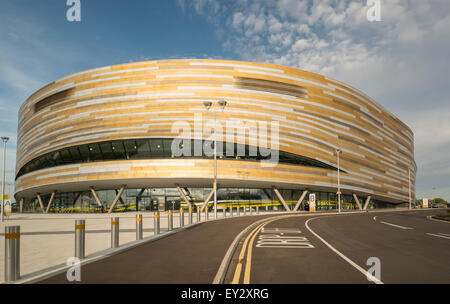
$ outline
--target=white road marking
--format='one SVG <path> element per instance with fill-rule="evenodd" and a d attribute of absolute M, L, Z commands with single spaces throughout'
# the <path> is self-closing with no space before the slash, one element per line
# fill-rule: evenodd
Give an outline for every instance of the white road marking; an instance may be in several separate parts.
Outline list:
<path fill-rule="evenodd" d="M 278 233 L 282 235 L 285 233 L 301 233 L 301 231 L 300 229 L 296 229 L 280 228 L 263 228 L 261 231 L 261 233 Z"/>
<path fill-rule="evenodd" d="M 438 234 L 446 236 L 450 236 L 450 234 L 440 233 L 438 233 Z"/>
<path fill-rule="evenodd" d="M 450 239 L 450 236 L 446 236 L 438 234 L 426 233 L 427 235 L 439 237 L 443 238 Z"/>
<path fill-rule="evenodd" d="M 313 249 L 314 247 L 314 246 L 308 243 L 304 243 L 303 245 L 291 246 L 287 246 L 285 245 L 281 246 L 262 244 L 257 244 L 256 247 L 261 248 L 284 248 L 301 249 Z"/>
<path fill-rule="evenodd" d="M 387 225 L 388 225 L 402 229 L 413 229 L 413 228 L 402 226 L 386 222 L 382 221 L 380 223 Z"/>
<path fill-rule="evenodd" d="M 327 242 L 321 237 L 317 234 L 308 226 L 308 222 L 317 218 L 310 218 L 312 219 L 308 219 L 305 223 L 306 228 L 321 241 L 333 251 L 364 275 L 369 279 L 376 284 L 385 284 L 380 280 L 378 279 L 374 276 L 369 273 L 350 259 L 336 249 Z"/>
<path fill-rule="evenodd" d="M 305 249 L 314 248 L 307 238 L 302 236 L 297 235 L 302 233 L 299 229 L 277 228 L 263 228 L 259 234 L 257 243 L 255 247 L 262 248 L 292 248 Z M 295 234 L 293 235 L 285 235 L 287 234 Z"/>
<path fill-rule="evenodd" d="M 376 221 L 377 216 L 375 216 L 374 215 L 373 220 Z"/>

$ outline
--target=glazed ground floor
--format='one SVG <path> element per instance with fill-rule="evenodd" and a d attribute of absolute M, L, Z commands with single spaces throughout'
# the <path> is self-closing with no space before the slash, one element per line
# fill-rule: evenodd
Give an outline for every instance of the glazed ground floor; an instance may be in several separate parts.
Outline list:
<path fill-rule="evenodd" d="M 87 191 L 69 192 L 60 193 L 56 192 L 45 195 L 38 195 L 34 199 L 22 202 L 21 208 L 23 212 L 72 213 L 81 212 L 85 213 L 90 212 L 94 213 L 109 212 L 112 207 L 112 212 L 122 212 L 179 210 L 181 208 L 188 208 L 187 200 L 193 206 L 201 207 L 207 202 L 208 208 L 212 209 L 214 201 L 212 188 L 179 188 L 150 188 L 132 189 L 98 190 L 91 189 Z M 259 206 L 260 210 L 275 211 L 305 210 L 309 209 L 309 196 L 312 192 L 316 198 L 316 210 L 330 210 L 338 208 L 338 196 L 333 192 L 314 191 L 265 188 L 256 189 L 252 188 L 218 188 L 217 194 L 218 209 L 252 206 Z M 342 194 L 341 199 L 341 208 L 349 210 L 383 208 L 392 208 L 398 205 L 372 199 L 368 196 L 357 196 L 353 194 Z"/>

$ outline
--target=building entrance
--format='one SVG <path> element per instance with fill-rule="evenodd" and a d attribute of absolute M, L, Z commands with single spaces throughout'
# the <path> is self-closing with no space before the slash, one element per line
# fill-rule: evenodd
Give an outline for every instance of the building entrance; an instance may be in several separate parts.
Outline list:
<path fill-rule="evenodd" d="M 150 197 L 152 196 L 143 196 L 139 197 L 136 197 L 136 207 L 137 211 L 154 211 L 158 210 L 158 200 L 155 198 Z"/>
<path fill-rule="evenodd" d="M 166 210 L 179 210 L 180 208 L 180 197 L 170 196 L 166 196 Z"/>

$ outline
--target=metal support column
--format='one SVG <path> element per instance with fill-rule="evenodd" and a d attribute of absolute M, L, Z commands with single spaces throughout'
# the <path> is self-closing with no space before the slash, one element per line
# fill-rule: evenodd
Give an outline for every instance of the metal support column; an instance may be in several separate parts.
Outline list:
<path fill-rule="evenodd" d="M 197 209 L 197 223 L 201 221 L 201 211 L 200 207 L 197 206 L 196 211 Z"/>
<path fill-rule="evenodd" d="M 180 215 L 180 227 L 184 227 L 184 209 L 182 208 L 180 208 L 179 217 Z"/>
<path fill-rule="evenodd" d="M 293 212 L 296 212 L 300 206 L 305 197 L 308 192 L 308 190 L 304 190 L 295 207 L 293 210 Z"/>
<path fill-rule="evenodd" d="M 190 226 L 193 222 L 193 216 L 192 211 L 193 213 L 192 205 L 191 207 L 189 207 L 188 219 L 188 223 Z"/>
<path fill-rule="evenodd" d="M 168 213 L 168 231 L 172 231 L 173 229 L 173 211 L 169 210 Z"/>
<path fill-rule="evenodd" d="M 160 215 L 159 211 L 155 211 L 154 214 L 154 235 L 156 235 L 160 234 Z"/>
<path fill-rule="evenodd" d="M 356 202 L 359 209 L 359 210 L 363 210 L 360 202 L 356 194 L 354 193 L 353 192 L 353 197 Z"/>
<path fill-rule="evenodd" d="M 214 193 L 214 188 L 210 193 L 207 198 L 203 204 L 201 208 L 202 213 L 203 212 L 209 201 L 213 195 Z"/>
<path fill-rule="evenodd" d="M 111 248 L 118 248 L 119 246 L 119 218 L 117 217 L 113 217 L 115 218 L 111 218 Z"/>
<path fill-rule="evenodd" d="M 116 197 L 113 202 L 108 212 L 108 213 L 112 213 L 113 210 L 115 206 L 119 200 L 121 196 L 125 189 L 125 185 L 123 185 L 120 190 L 116 196 Z"/>
<path fill-rule="evenodd" d="M 20 226 L 5 226 L 5 246 L 4 267 L 5 274 L 4 276 L 5 282 L 12 282 L 18 280 L 20 277 Z"/>
<path fill-rule="evenodd" d="M 2 169 L 1 196 L 2 196 L 1 201 L 1 220 L 2 224 L 4 222 L 5 210 L 5 190 L 6 176 L 5 178 L 6 170 L 6 145 L 7 141 L 11 138 L 4 136 L 1 137 L 1 138 L 3 142 L 3 158 Z"/>
<path fill-rule="evenodd" d="M 41 195 L 40 194 L 40 193 L 35 194 L 37 195 L 37 198 L 41 208 L 43 214 L 44 212 L 45 214 L 45 211 Z"/>
<path fill-rule="evenodd" d="M 94 188 L 92 187 L 90 187 L 90 190 L 93 195 L 93 196 L 96 201 L 96 203 L 100 206 L 98 207 L 102 207 L 102 204 Z"/>
<path fill-rule="evenodd" d="M 75 223 L 75 257 L 80 259 L 80 260 L 85 258 L 85 220 L 76 220 Z"/>
<path fill-rule="evenodd" d="M 50 198 L 47 208 L 45 212 L 47 215 L 53 202 L 57 191 L 53 191 Z"/>
<path fill-rule="evenodd" d="M 367 210 L 368 204 L 370 203 L 371 197 L 372 196 L 368 196 L 366 200 L 365 204 L 363 208 L 363 210 Z"/>
<path fill-rule="evenodd" d="M 286 203 L 284 199 L 281 195 L 277 188 L 273 187 L 273 189 L 276 195 L 284 207 L 287 212 L 291 212 L 290 208 L 289 207 Z"/>
<path fill-rule="evenodd" d="M 143 238 L 143 217 L 140 213 L 139 215 L 136 215 L 136 240 L 142 240 Z"/>
<path fill-rule="evenodd" d="M 192 205 L 189 199 L 184 192 L 179 186 L 180 185 L 176 185 L 177 189 L 179 192 L 181 196 L 188 205 L 188 206 L 191 210 L 192 206 Z"/>

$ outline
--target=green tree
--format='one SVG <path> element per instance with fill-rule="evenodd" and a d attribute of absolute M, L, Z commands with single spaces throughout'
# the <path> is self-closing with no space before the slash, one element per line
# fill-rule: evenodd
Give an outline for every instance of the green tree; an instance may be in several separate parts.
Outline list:
<path fill-rule="evenodd" d="M 434 205 L 447 205 L 448 207 L 448 202 L 441 198 L 435 198 L 431 200 L 431 203 Z"/>

